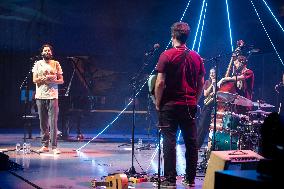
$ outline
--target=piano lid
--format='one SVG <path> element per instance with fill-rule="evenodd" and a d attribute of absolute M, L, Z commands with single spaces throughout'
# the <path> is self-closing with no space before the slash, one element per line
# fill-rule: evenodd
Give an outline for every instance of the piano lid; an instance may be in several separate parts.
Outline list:
<path fill-rule="evenodd" d="M 79 58 L 88 56 L 77 56 L 79 57 L 74 57 L 70 60 L 76 73 L 73 78 L 72 82 L 71 78 L 69 83 L 65 82 L 66 90 L 70 82 L 71 82 L 71 86 L 70 91 L 71 94 L 87 96 L 91 96 L 106 95 L 118 89 L 120 85 L 125 85 L 122 80 L 128 81 L 128 78 L 124 76 L 128 73 L 124 72 L 119 72 L 112 70 L 105 69 L 99 68 L 93 63 L 88 60 L 90 59 L 84 58 Z"/>

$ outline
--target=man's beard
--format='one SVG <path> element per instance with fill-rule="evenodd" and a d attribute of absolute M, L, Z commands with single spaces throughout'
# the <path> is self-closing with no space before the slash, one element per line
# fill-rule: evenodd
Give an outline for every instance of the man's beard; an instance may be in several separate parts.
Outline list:
<path fill-rule="evenodd" d="M 245 66 L 239 66 L 237 69 L 234 65 L 233 73 L 232 74 L 233 76 L 240 75 L 241 74 L 244 67 Z"/>
<path fill-rule="evenodd" d="M 236 72 L 239 73 L 241 73 L 244 67 L 244 65 L 240 65 L 237 69 L 236 67 Z"/>
<path fill-rule="evenodd" d="M 44 60 L 51 60 L 52 59 L 52 55 L 48 54 L 43 54 L 42 56 Z"/>

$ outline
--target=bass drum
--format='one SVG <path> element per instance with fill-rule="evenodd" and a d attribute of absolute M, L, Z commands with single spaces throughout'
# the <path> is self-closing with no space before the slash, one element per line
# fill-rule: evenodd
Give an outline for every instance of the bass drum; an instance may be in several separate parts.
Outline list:
<path fill-rule="evenodd" d="M 225 112 L 224 116 L 223 117 L 223 130 L 226 131 L 236 131 L 238 130 L 239 122 L 240 124 L 240 119 L 239 115 L 232 112 Z"/>
<path fill-rule="evenodd" d="M 234 134 L 236 135 L 232 134 L 230 137 L 230 134 L 226 132 L 221 131 L 217 131 L 215 134 L 216 140 L 215 150 L 217 151 L 230 150 L 237 150 L 238 148 L 239 139 L 238 135 Z M 208 146 L 210 146 L 210 148 L 213 143 L 213 131 L 210 131 L 209 138 L 209 142 Z"/>

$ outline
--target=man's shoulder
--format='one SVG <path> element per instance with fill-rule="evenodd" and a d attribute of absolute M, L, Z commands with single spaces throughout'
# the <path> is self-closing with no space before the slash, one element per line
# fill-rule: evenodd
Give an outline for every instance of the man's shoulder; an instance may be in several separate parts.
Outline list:
<path fill-rule="evenodd" d="M 39 64 L 43 62 L 43 60 L 41 58 L 39 61 L 38 59 L 35 63 L 35 64 Z"/>
<path fill-rule="evenodd" d="M 169 49 L 168 49 L 161 53 L 161 55 L 169 56 L 175 53 L 176 51 L 176 49 L 175 48 L 171 48 Z"/>
<path fill-rule="evenodd" d="M 201 58 L 201 57 L 196 51 L 192 50 L 189 51 L 189 52 L 191 56 L 198 57 L 196 58 Z"/>
<path fill-rule="evenodd" d="M 59 64 L 59 61 L 55 60 L 51 60 L 56 64 Z"/>
<path fill-rule="evenodd" d="M 244 73 L 249 74 L 254 74 L 254 72 L 250 69 L 247 68 L 244 72 Z"/>

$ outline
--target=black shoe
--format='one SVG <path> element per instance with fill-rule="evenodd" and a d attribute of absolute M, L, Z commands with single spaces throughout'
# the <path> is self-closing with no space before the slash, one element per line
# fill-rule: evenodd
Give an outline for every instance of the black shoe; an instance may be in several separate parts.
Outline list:
<path fill-rule="evenodd" d="M 189 181 L 189 180 L 185 178 L 185 179 L 182 180 L 182 184 L 186 186 L 193 187 L 195 187 L 195 181 L 193 180 L 194 181 Z"/>
<path fill-rule="evenodd" d="M 170 182 L 166 180 L 162 181 L 161 180 L 160 187 L 163 188 L 176 188 L 176 182 Z M 158 182 L 154 182 L 153 185 L 154 187 L 158 187 Z"/>

